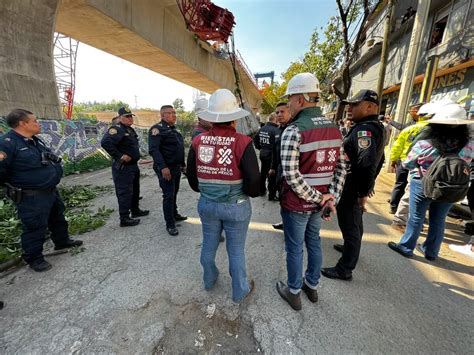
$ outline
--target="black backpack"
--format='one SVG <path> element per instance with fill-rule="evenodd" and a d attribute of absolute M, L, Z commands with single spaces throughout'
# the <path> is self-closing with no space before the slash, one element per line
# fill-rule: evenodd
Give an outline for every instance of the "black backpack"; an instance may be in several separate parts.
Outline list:
<path fill-rule="evenodd" d="M 437 202 L 445 202 L 454 203 L 463 199 L 468 192 L 470 179 L 470 169 L 468 163 L 459 157 L 458 153 L 443 153 L 433 161 L 426 174 L 423 176 L 420 168 L 420 176 L 422 176 L 423 191 L 425 196 Z"/>

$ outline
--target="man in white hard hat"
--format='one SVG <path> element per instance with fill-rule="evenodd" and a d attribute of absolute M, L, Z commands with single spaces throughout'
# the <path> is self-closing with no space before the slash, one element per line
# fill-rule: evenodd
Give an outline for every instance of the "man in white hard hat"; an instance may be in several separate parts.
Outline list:
<path fill-rule="evenodd" d="M 192 138 L 204 132 L 208 131 L 212 127 L 211 123 L 201 118 L 200 115 L 203 112 L 207 110 L 208 106 L 208 100 L 205 98 L 200 98 L 196 101 L 194 110 L 197 116 L 198 120 L 198 122 L 192 133 Z"/>
<path fill-rule="evenodd" d="M 288 107 L 292 119 L 281 137 L 281 162 L 283 174 L 281 203 L 281 212 L 285 237 L 285 247 L 287 255 L 287 264 L 288 280 L 287 285 L 280 281 L 276 283 L 277 293 L 295 310 L 301 310 L 301 289 L 305 292 L 311 302 L 318 302 L 317 286 L 319 282 L 322 259 L 320 229 L 322 217 L 326 220 L 330 220 L 330 213 L 335 211 L 335 206 L 342 191 L 346 173 L 346 164 L 341 133 L 335 124 L 323 116 L 321 109 L 317 105 L 320 91 L 318 79 L 312 73 L 302 73 L 295 76 L 289 81 L 285 95 L 288 99 Z M 304 279 L 303 276 L 303 244 L 307 245 L 308 261 Z"/>
<path fill-rule="evenodd" d="M 200 117 L 212 123 L 212 129 L 195 137 L 190 148 L 187 161 L 187 177 L 191 188 L 201 194 L 198 204 L 198 211 L 202 225 L 203 238 L 200 261 L 203 268 L 203 278 L 205 290 L 211 290 L 216 283 L 219 273 L 215 260 L 216 252 L 219 245 L 219 239 L 223 230 L 226 234 L 226 248 L 229 260 L 229 269 L 232 280 L 232 298 L 234 302 L 240 302 L 250 294 L 254 287 L 253 282 L 248 280 L 247 276 L 245 258 L 245 243 L 251 215 L 251 206 L 249 197 L 257 197 L 259 193 L 259 172 L 257 158 L 250 138 L 235 131 L 236 121 L 250 114 L 248 111 L 240 108 L 234 95 L 228 89 L 219 89 L 210 96 L 208 110 L 201 113 Z"/>

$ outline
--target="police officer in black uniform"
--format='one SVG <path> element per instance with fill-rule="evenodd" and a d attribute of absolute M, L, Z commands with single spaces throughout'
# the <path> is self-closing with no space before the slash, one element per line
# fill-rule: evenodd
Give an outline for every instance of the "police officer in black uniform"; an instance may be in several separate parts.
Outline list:
<path fill-rule="evenodd" d="M 83 245 L 82 241 L 70 239 L 68 232 L 68 225 L 64 215 L 65 207 L 56 187 L 60 181 L 63 171 L 60 158 L 51 151 L 36 135 L 40 133 L 40 125 L 33 113 L 22 109 L 15 109 L 7 115 L 6 122 L 12 129 L 0 138 L 0 185 L 5 185 L 7 189 L 7 194 L 16 204 L 19 217 L 22 223 L 21 245 L 23 250 L 23 258 L 33 270 L 40 272 L 51 269 L 51 264 L 45 260 L 42 252 L 47 230 L 51 231 L 51 238 L 55 246 L 55 250 L 63 249 Z"/>
<path fill-rule="evenodd" d="M 175 127 L 176 121 L 176 112 L 172 105 L 163 105 L 160 110 L 161 121 L 150 128 L 149 133 L 149 152 L 152 156 L 154 161 L 153 167 L 158 177 L 160 186 L 163 193 L 163 211 L 167 230 L 170 235 L 175 236 L 179 233 L 176 227 L 176 221 L 182 221 L 188 218 L 178 213 L 176 200 L 180 185 L 181 173 L 185 171 L 184 148 L 184 141 L 182 135 Z"/>
<path fill-rule="evenodd" d="M 149 214 L 149 210 L 141 210 L 139 206 L 140 182 L 140 172 L 137 163 L 140 158 L 138 137 L 135 131 L 132 127 L 134 114 L 127 107 L 121 107 L 118 111 L 118 123 L 110 127 L 102 139 L 101 146 L 113 157 L 112 174 L 119 206 L 120 227 L 136 226 L 141 221 L 137 217 L 145 216 Z"/>
<path fill-rule="evenodd" d="M 344 245 L 335 244 L 334 248 L 343 254 L 335 267 L 321 269 L 321 273 L 328 278 L 347 280 L 352 280 L 352 272 L 355 268 L 359 257 L 363 232 L 363 224 L 362 217 L 368 197 L 373 193 L 376 178 L 380 170 L 383 157 L 384 141 L 384 128 L 378 119 L 378 111 L 379 99 L 377 93 L 371 90 L 361 90 L 353 97 L 341 103 L 348 104 L 348 111 L 354 123 L 344 140 L 344 149 L 350 160 L 350 170 L 347 175 L 342 195 L 337 207 L 338 223 L 343 235 Z"/>
<path fill-rule="evenodd" d="M 271 168 L 272 160 L 272 153 L 275 142 L 276 136 L 279 136 L 280 132 L 277 124 L 275 122 L 276 116 L 273 112 L 269 117 L 269 121 L 262 127 L 260 129 L 254 139 L 254 144 L 256 148 L 260 150 L 261 171 L 260 176 L 260 192 L 261 196 L 264 196 L 266 192 L 266 182 L 268 177 L 268 189 L 269 193 L 268 198 L 270 201 L 275 200 L 276 188 L 275 175 L 268 175 Z"/>

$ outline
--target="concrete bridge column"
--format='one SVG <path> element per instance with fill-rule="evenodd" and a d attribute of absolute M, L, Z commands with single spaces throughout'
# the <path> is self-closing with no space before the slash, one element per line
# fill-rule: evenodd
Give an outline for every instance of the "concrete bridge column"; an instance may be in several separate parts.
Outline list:
<path fill-rule="evenodd" d="M 61 117 L 61 109 L 57 92 L 52 54 L 53 50 L 53 36 L 55 25 L 55 20 L 60 0 L 0 0 L 0 116 L 5 115 L 13 108 L 23 108 L 34 112 L 38 117 L 57 118 Z"/>

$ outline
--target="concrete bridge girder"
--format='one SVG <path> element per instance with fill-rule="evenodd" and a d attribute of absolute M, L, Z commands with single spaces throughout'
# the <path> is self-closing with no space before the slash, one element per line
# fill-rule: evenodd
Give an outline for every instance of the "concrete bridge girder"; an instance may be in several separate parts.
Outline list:
<path fill-rule="evenodd" d="M 60 117 L 61 113 L 55 82 L 52 55 L 52 42 L 54 30 L 62 33 L 94 47 L 206 92 L 210 93 L 221 87 L 235 89 L 235 81 L 230 61 L 216 58 L 204 43 L 198 41 L 193 34 L 187 31 L 175 0 L 40 0 L 33 2 L 26 0 L 2 0 L 0 4 L 1 13 L 0 17 L 3 27 L 11 30 L 0 35 L 6 45 L 0 57 L 7 65 L 0 68 L 0 87 L 4 95 L 0 95 L 0 114 L 4 114 L 14 107 L 29 108 L 41 117 Z M 257 88 L 241 67 L 239 67 L 244 99 L 251 108 L 257 109 L 261 98 Z M 17 25 L 23 21 L 25 14 L 32 17 L 24 27 Z"/>

